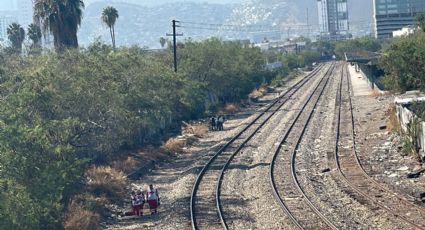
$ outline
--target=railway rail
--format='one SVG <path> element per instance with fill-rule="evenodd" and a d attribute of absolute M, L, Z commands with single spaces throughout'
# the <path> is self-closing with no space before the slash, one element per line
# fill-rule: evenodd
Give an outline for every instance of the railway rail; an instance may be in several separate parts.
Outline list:
<path fill-rule="evenodd" d="M 327 86 L 334 69 L 333 65 L 323 77 L 303 106 L 288 129 L 286 131 L 277 149 L 274 154 L 270 167 L 270 182 L 273 189 L 273 194 L 281 207 L 296 227 L 300 229 L 337 229 L 313 204 L 309 199 L 302 188 L 298 180 L 296 170 L 296 158 L 298 149 L 307 127 L 324 92 Z"/>
<path fill-rule="evenodd" d="M 290 98 L 306 84 L 312 80 L 325 66 L 321 65 L 305 77 L 292 86 L 288 90 L 272 103 L 242 130 L 216 152 L 202 169 L 198 175 L 193 187 L 191 196 L 190 207 L 191 223 L 193 229 L 223 228 L 226 229 L 228 228 L 222 212 L 222 208 L 220 200 L 220 192 L 221 182 L 224 172 L 229 165 L 231 160 L 257 132 L 262 127 L 266 124 L 269 120 Z"/>
<path fill-rule="evenodd" d="M 341 79 L 337 96 L 337 106 L 338 110 L 336 128 L 335 161 L 338 172 L 347 186 L 360 196 L 356 199 L 365 199 L 371 202 L 400 220 L 403 228 L 409 227 L 413 229 L 425 229 L 425 212 L 423 208 L 413 203 L 408 201 L 399 195 L 377 182 L 367 174 L 363 168 L 358 155 L 358 150 L 356 144 L 356 137 L 354 116 L 351 92 L 351 80 L 346 69 L 341 74 Z"/>

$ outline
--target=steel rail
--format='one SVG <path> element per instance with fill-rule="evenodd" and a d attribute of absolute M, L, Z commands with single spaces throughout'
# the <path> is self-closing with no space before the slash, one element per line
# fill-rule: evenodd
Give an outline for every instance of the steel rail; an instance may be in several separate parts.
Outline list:
<path fill-rule="evenodd" d="M 196 230 L 198 229 L 198 225 L 196 217 L 196 210 L 195 206 L 196 200 L 196 194 L 198 190 L 200 184 L 203 177 L 213 162 L 219 155 L 223 153 L 226 148 L 227 148 L 233 143 L 244 133 L 262 117 L 273 108 L 276 104 L 281 103 L 277 110 L 274 111 L 261 125 L 261 126 L 267 122 L 275 112 L 277 112 L 291 97 L 293 95 L 302 87 L 308 82 L 322 69 L 324 65 L 321 65 L 311 72 L 305 77 L 297 82 L 292 86 L 287 89 L 285 93 L 275 100 L 263 111 L 252 121 L 230 140 L 216 152 L 204 166 L 201 171 L 198 175 L 192 189 L 190 204 L 190 209 L 191 221 L 192 229 Z M 224 229 L 227 229 L 224 219 L 219 219 Z M 222 218 L 222 215 L 218 207 L 218 213 Z M 285 101 L 281 102 L 281 99 L 285 98 L 287 97 Z M 244 144 L 250 140 L 245 140 L 243 144 Z M 218 201 L 218 206 L 220 206 L 220 201 Z M 239 146 L 238 151 L 242 148 Z M 294 92 L 290 93 L 292 89 Z"/>
<path fill-rule="evenodd" d="M 301 134 L 298 138 L 293 152 L 291 156 L 291 173 L 292 179 L 296 186 L 298 191 L 302 194 L 304 200 L 310 208 L 326 225 L 332 229 L 337 229 L 312 203 L 308 198 L 303 190 L 300 185 L 298 180 L 296 176 L 295 167 L 295 162 L 296 152 L 301 142 L 302 138 L 309 123 L 314 113 L 318 103 L 325 90 L 334 69 L 334 64 L 325 74 L 321 81 L 322 81 L 327 77 L 324 87 L 322 88 L 312 109 L 307 119 L 306 123 L 303 127 Z M 304 229 L 297 219 L 292 213 L 288 206 L 285 203 L 278 190 L 275 179 L 274 174 L 276 162 L 278 156 L 281 151 L 282 147 L 287 140 L 292 130 L 299 119 L 302 113 L 305 109 L 313 97 L 318 88 L 319 90 L 320 82 L 307 100 L 299 112 L 289 128 L 286 132 L 278 147 L 273 156 L 270 166 L 270 173 L 269 177 L 271 185 L 273 189 L 273 194 L 276 200 L 277 200 L 281 207 L 294 224 L 300 229 Z"/>
<path fill-rule="evenodd" d="M 337 169 L 339 173 L 342 177 L 345 183 L 349 185 L 352 189 L 365 198 L 374 203 L 378 206 L 384 209 L 397 218 L 402 220 L 412 226 L 418 229 L 425 229 L 424 226 L 419 225 L 408 219 L 396 212 L 392 209 L 384 205 L 375 198 L 371 196 L 364 192 L 353 183 L 342 170 L 340 158 L 339 154 L 340 150 L 339 146 L 341 134 L 341 122 L 342 120 L 341 115 L 343 99 L 342 94 L 342 86 L 344 75 L 347 79 L 348 91 L 348 101 L 350 114 L 351 140 L 353 144 L 351 151 L 356 161 L 357 166 L 363 175 L 368 179 L 371 177 L 364 171 L 358 156 L 356 144 L 357 143 L 356 138 L 354 116 L 351 92 L 351 81 L 346 68 L 345 76 L 343 70 L 341 74 L 341 79 L 339 89 L 339 94 L 337 102 L 338 109 L 337 122 L 337 127 L 335 149 L 335 153 L 334 155 Z M 388 190 L 386 191 L 393 194 L 391 195 L 397 195 L 393 192 Z M 382 188 L 382 186 L 376 183 L 378 187 Z M 409 202 L 410 206 L 412 204 Z"/>

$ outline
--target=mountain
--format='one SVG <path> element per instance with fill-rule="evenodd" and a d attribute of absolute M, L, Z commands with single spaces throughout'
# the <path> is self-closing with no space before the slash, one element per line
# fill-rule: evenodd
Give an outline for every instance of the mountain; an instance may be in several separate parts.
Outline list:
<path fill-rule="evenodd" d="M 109 5 L 114 6 L 119 12 L 120 16 L 116 24 L 116 41 L 118 46 L 140 45 L 155 48 L 159 47 L 159 39 L 172 31 L 171 20 L 176 19 L 181 22 L 177 32 L 185 34 L 179 40 L 190 38 L 195 39 L 203 39 L 214 36 L 226 39 L 249 39 L 258 41 L 265 38 L 276 39 L 308 34 L 313 35 L 318 27 L 317 0 L 214 0 L 225 4 L 202 2 L 183 1 L 178 3 L 170 0 L 146 0 L 142 2 L 138 0 L 98 0 L 87 1 L 82 26 L 79 33 L 80 44 L 86 45 L 97 39 L 110 43 L 109 30 L 101 24 L 100 17 L 103 8 Z M 352 28 L 359 30 L 367 30 L 367 26 L 370 26 L 371 14 L 371 5 L 370 0 L 349 0 L 350 19 L 353 23 Z M 307 30 L 307 7 L 309 12 L 308 20 L 311 27 Z"/>

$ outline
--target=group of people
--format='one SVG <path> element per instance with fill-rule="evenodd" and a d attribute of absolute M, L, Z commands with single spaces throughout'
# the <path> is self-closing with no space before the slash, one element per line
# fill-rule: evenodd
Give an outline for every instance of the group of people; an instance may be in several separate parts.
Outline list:
<path fill-rule="evenodd" d="M 146 202 L 146 200 L 149 205 L 150 211 L 151 211 L 151 215 L 157 214 L 157 209 L 160 204 L 160 198 L 158 190 L 154 188 L 152 184 L 151 183 L 146 191 L 146 195 L 143 190 L 138 189 L 131 192 L 131 200 L 133 215 L 138 216 L 142 216 L 143 214 L 143 208 Z"/>
<path fill-rule="evenodd" d="M 222 131 L 224 129 L 223 125 L 225 121 L 225 120 L 224 116 L 221 115 L 217 117 L 211 117 L 210 122 L 211 130 L 216 131 L 214 130 Z"/>

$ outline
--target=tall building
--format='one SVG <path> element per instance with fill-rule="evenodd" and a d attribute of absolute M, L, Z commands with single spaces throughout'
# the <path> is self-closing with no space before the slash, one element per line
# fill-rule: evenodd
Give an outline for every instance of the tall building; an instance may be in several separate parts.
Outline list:
<path fill-rule="evenodd" d="M 388 38 L 392 37 L 393 31 L 399 30 L 406 26 L 415 25 L 415 17 L 417 13 L 421 13 L 425 12 L 425 0 L 373 0 L 374 12 L 374 32 L 376 38 Z"/>
<path fill-rule="evenodd" d="M 320 37 L 335 40 L 346 38 L 348 35 L 349 26 L 348 19 L 348 13 L 347 0 L 317 0 L 318 4 L 318 9 L 320 32 Z"/>

